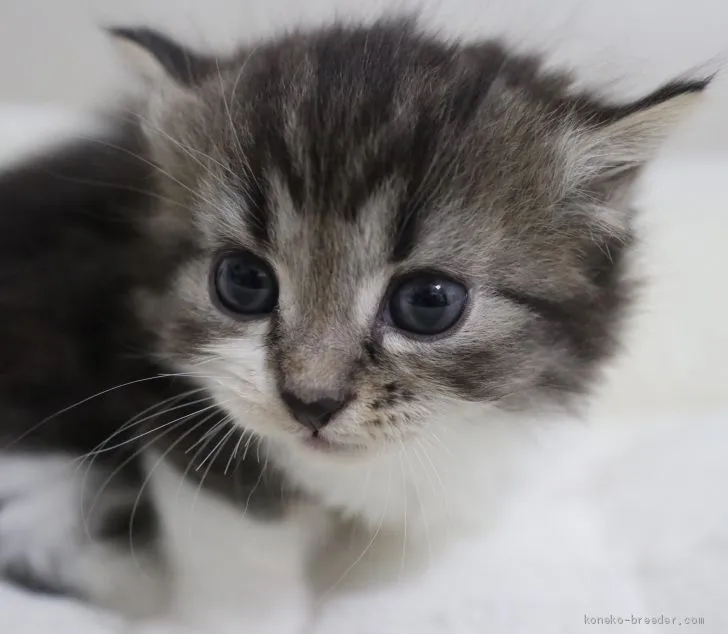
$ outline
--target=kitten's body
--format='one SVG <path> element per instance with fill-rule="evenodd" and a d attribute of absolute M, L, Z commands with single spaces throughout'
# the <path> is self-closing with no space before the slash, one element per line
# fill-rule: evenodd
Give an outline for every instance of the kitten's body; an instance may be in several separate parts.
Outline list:
<path fill-rule="evenodd" d="M 406 22 L 391 22 L 363 28 L 337 28 L 283 37 L 220 62 L 185 54 L 158 34 L 125 30 L 118 34 L 148 50 L 166 75 L 142 119 L 150 151 L 123 186 L 137 192 L 128 203 L 106 186 L 99 225 L 97 203 L 84 204 L 94 187 L 82 186 L 83 203 L 63 198 L 61 237 L 38 220 L 13 229 L 10 262 L 28 264 L 26 274 L 0 291 L 7 304 L 8 365 L 20 367 L 2 387 L 7 440 L 33 432 L 7 450 L 10 466 L 35 438 L 58 454 L 74 427 L 84 432 L 71 450 L 83 454 L 97 448 L 151 402 L 185 397 L 181 427 L 173 410 L 152 417 L 147 437 L 133 426 L 119 434 L 129 444 L 113 450 L 94 470 L 102 475 L 150 438 L 164 451 L 178 442 L 177 463 L 226 486 L 229 468 L 242 458 L 244 505 L 258 487 L 261 461 L 283 472 L 263 498 L 284 503 L 285 525 L 314 507 L 312 527 L 332 511 L 365 524 L 370 531 L 396 531 L 412 548 L 431 547 L 436 536 L 484 507 L 496 514 L 523 471 L 539 432 L 554 433 L 549 420 L 587 390 L 618 340 L 620 320 L 632 294 L 626 271 L 632 241 L 630 191 L 635 178 L 706 82 L 673 83 L 634 104 L 613 107 L 587 95 L 570 95 L 564 77 L 543 74 L 535 60 L 511 55 L 499 44 L 450 45 L 420 33 Z M 430 289 L 448 289 L 463 300 L 460 312 L 448 327 L 426 335 L 403 328 L 392 301 L 403 285 L 427 278 Z M 249 294 L 275 286 L 276 301 L 260 313 L 234 312 L 219 285 L 232 279 Z M 138 403 L 120 388 L 87 402 L 91 409 L 70 408 L 54 427 L 35 424 L 89 395 L 131 380 Z M 37 280 L 37 267 L 53 266 L 49 287 L 59 289 L 60 299 L 26 292 Z M 23 252 L 24 245 L 43 241 L 58 249 L 63 267 L 44 263 L 54 251 Z M 49 347 L 33 340 L 57 314 L 59 327 Z M 140 468 L 121 487 L 136 499 L 145 478 Z M 42 219 L 47 204 L 45 196 L 20 208 Z M 90 229 L 89 253 L 79 258 L 75 240 Z M 237 277 L 225 278 L 228 259 L 236 257 Z M 238 272 L 257 262 L 255 282 Z M 162 372 L 183 374 L 175 380 L 149 378 Z M 59 389 L 57 375 L 68 376 L 69 388 Z M 94 595 L 79 582 L 71 590 Z M 0 562 L 4 544 L 0 511 Z M 4 181 L 17 188 L 17 174 Z M 96 161 L 88 146 L 84 161 Z M 89 293 L 100 303 L 82 303 Z M 145 142 L 130 152 L 147 152 Z"/>
<path fill-rule="evenodd" d="M 175 432 L 167 455 L 194 479 L 206 475 L 207 484 L 256 509 L 276 511 L 280 488 L 269 496 L 270 479 L 261 480 L 254 452 L 224 479 L 220 459 L 197 466 L 222 437 L 223 428 L 205 437 L 223 415 L 209 407 L 198 415 L 202 398 L 183 377 L 173 377 L 147 354 L 150 337 L 133 311 L 132 293 L 156 285 L 174 263 L 174 253 L 164 254 L 145 229 L 153 196 L 155 173 L 145 157 L 146 147 L 135 126 L 113 126 L 107 131 L 94 130 L 86 141 L 66 141 L 41 156 L 31 156 L 0 175 L 0 248 L 1 288 L 0 345 L 4 370 L 0 378 L 0 565 L 2 575 L 41 591 L 76 594 L 131 610 L 140 599 L 145 610 L 161 602 L 166 565 L 156 511 L 141 450 L 151 429 L 162 444 L 167 430 Z M 155 593 L 145 581 L 160 573 Z M 151 569 L 139 575 L 138 567 Z"/>
<path fill-rule="evenodd" d="M 140 137 L 122 135 L 64 147 L 47 157 L 34 157 L 4 173 L 0 179 L 2 284 L 1 350 L 4 370 L 0 382 L 2 512 L 0 516 L 0 561 L 3 574 L 48 591 L 76 592 L 80 587 L 100 591 L 93 597 L 102 601 L 110 588 L 99 587 L 104 568 L 75 572 L 77 566 L 94 566 L 83 558 L 97 540 L 109 543 L 109 554 L 118 549 L 118 560 L 130 560 L 127 544 L 131 531 L 141 553 L 153 548 L 157 538 L 156 511 L 147 494 L 139 499 L 134 530 L 130 531 L 128 518 L 145 476 L 130 433 L 118 432 L 125 422 L 156 401 L 158 395 L 137 380 L 160 373 L 138 352 L 145 337 L 124 302 L 129 289 L 158 269 L 147 260 L 148 251 L 135 228 L 135 220 L 149 209 L 149 197 L 143 193 L 151 171 L 124 152 L 139 153 Z M 85 464 L 77 458 L 114 444 L 120 447 L 96 456 Z M 130 389 L 105 390 L 131 383 Z M 121 150 L 109 148 L 120 143 L 127 145 Z"/>

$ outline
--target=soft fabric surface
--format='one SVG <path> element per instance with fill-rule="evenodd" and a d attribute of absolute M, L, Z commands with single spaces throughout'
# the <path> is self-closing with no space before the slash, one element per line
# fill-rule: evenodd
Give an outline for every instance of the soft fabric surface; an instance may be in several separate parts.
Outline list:
<path fill-rule="evenodd" d="M 376 543 L 317 608 L 305 634 L 406 633 L 563 634 L 592 631 L 691 631 L 718 634 L 728 631 L 728 612 L 725 608 L 725 579 L 728 572 L 728 497 L 723 490 L 728 479 L 728 330 L 724 327 L 728 305 L 728 253 L 724 247 L 728 234 L 728 157 L 700 157 L 658 165 L 645 181 L 641 222 L 644 227 L 642 265 L 651 281 L 631 328 L 625 354 L 611 367 L 587 424 L 577 422 L 547 439 L 542 461 L 534 464 L 511 504 L 496 513 L 485 508 L 483 527 L 461 538 L 445 556 L 434 556 L 418 575 L 397 574 L 383 581 L 381 570 L 402 559 L 401 544 Z M 266 599 L 254 596 L 254 588 L 241 587 L 241 566 L 264 565 L 277 554 L 266 552 L 263 534 L 254 561 L 222 561 L 221 540 L 235 538 L 221 533 L 207 540 L 201 533 L 180 604 L 187 608 L 176 622 L 132 624 L 72 602 L 34 596 L 0 584 L 0 632 L 11 634 L 182 634 L 186 632 L 264 632 L 260 623 L 251 624 L 248 606 Z M 78 118 L 67 113 L 0 107 L 0 161 L 7 163 L 57 137 L 73 133 L 89 134 Z M 276 597 L 267 597 L 282 615 L 264 631 L 295 634 L 285 614 L 302 608 L 282 587 Z M 676 619 L 674 624 L 634 622 L 590 627 L 589 618 L 632 618 Z M 592 584 L 590 570 L 609 571 Z M 351 535 L 352 549 L 367 547 Z M 219 593 L 212 601 L 210 574 Z M 705 619 L 702 625 L 687 623 L 688 617 Z"/>

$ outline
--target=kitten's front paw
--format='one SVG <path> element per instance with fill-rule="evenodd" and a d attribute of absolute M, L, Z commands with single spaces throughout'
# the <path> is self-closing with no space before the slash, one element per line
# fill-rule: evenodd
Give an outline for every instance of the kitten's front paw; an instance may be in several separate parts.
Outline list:
<path fill-rule="evenodd" d="M 0 576 L 11 582 L 41 593 L 73 596 L 133 617 L 149 616 L 164 609 L 169 599 L 170 581 L 158 545 L 155 513 L 150 501 L 143 497 L 136 503 L 137 493 L 120 480 L 116 482 L 104 468 L 94 468 L 91 472 L 66 457 L 29 454 L 0 454 Z"/>
<path fill-rule="evenodd" d="M 48 596 L 26 591 L 11 584 L 0 581 L 0 621 L 3 633 L 14 634 L 82 634 L 130 634 L 127 622 L 119 616 L 94 607 L 88 604 L 65 598 Z"/>

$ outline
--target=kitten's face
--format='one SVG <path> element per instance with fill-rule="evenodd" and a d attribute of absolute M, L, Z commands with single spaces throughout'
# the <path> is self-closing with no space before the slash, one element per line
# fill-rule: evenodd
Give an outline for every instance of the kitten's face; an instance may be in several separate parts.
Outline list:
<path fill-rule="evenodd" d="M 435 436 L 465 402 L 483 404 L 482 426 L 495 407 L 536 409 L 582 390 L 611 348 L 627 292 L 622 275 L 623 254 L 631 239 L 625 193 L 642 158 L 639 146 L 611 155 L 611 148 L 660 127 L 651 118 L 641 131 L 643 107 L 601 108 L 586 99 L 565 97 L 560 81 L 539 78 L 531 62 L 507 57 L 498 46 L 449 47 L 396 26 L 288 37 L 218 65 L 188 86 L 169 89 L 152 105 L 149 129 L 156 157 L 166 173 L 164 196 L 175 200 L 161 211 L 170 230 L 180 231 L 194 246 L 156 310 L 163 355 L 178 368 L 198 374 L 239 424 L 261 435 L 321 456 L 365 454 Z M 673 97 L 696 90 L 683 87 Z"/>

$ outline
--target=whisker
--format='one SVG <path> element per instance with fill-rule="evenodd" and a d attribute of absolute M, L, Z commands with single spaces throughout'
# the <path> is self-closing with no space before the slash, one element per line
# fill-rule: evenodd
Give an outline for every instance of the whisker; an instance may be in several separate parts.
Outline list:
<path fill-rule="evenodd" d="M 165 422 L 154 428 L 141 433 L 129 439 L 110 447 L 104 448 L 95 453 L 98 454 L 110 451 L 127 445 L 140 439 L 179 422 L 198 415 L 203 412 L 217 407 L 215 403 L 201 410 L 181 416 L 170 421 Z M 174 410 L 189 406 L 193 404 L 209 401 L 211 397 L 207 397 L 191 403 L 185 403 L 167 410 L 157 415 L 162 415 Z M 139 420 L 139 423 L 144 422 Z"/>
<path fill-rule="evenodd" d="M 414 448 L 414 454 L 423 472 L 427 478 L 433 494 L 436 498 L 438 496 L 438 492 L 435 487 L 435 483 L 431 476 L 430 471 L 426 466 L 421 457 L 417 448 Z M 423 445 L 418 441 L 418 447 L 424 451 Z"/>
<path fill-rule="evenodd" d="M 78 472 L 82 467 L 86 466 L 81 485 L 82 489 L 85 489 L 87 480 L 90 473 L 96 460 L 100 454 L 104 453 L 103 449 L 109 443 L 111 439 L 117 436 L 122 430 L 132 428 L 128 420 L 122 427 L 105 439 L 88 452 L 74 459 L 72 462 L 78 461 L 75 471 Z M 176 402 L 184 396 L 175 396 L 163 400 L 144 410 L 144 412 L 151 410 L 162 408 L 167 404 L 171 402 Z M 138 418 L 139 414 L 136 414 L 131 420 Z"/>
<path fill-rule="evenodd" d="M 233 177 L 237 176 L 230 168 L 219 161 L 209 154 L 197 149 L 182 143 L 180 140 L 176 139 L 166 131 L 158 126 L 154 122 L 138 113 L 137 118 L 142 121 L 151 129 L 163 136 L 169 141 L 174 144 L 202 168 L 211 174 L 208 165 L 194 155 L 200 155 L 205 159 L 216 165 Z M 219 179 L 217 179 L 219 183 L 223 182 Z"/>
<path fill-rule="evenodd" d="M 116 447 L 106 448 L 109 442 L 120 434 L 130 429 L 135 426 L 143 424 L 147 420 L 157 415 L 161 416 L 167 412 L 177 408 L 175 407 L 164 410 L 165 405 L 175 403 L 187 397 L 188 393 L 187 392 L 167 398 L 147 408 L 133 417 L 125 423 L 117 430 L 88 452 L 78 457 L 79 463 L 76 470 L 79 470 L 86 463 L 87 467 L 83 480 L 83 487 L 96 458 L 103 453 L 110 451 Z M 202 402 L 208 399 L 201 399 L 190 403 L 184 403 L 182 407 Z M 134 441 L 138 436 L 116 446 L 122 446 Z M 139 416 L 151 411 L 152 413 L 139 420 Z M 152 430 L 152 432 L 165 427 L 165 425 L 160 425 Z M 199 390 L 189 390 L 190 394 Z"/>
<path fill-rule="evenodd" d="M 45 424 L 57 417 L 70 411 L 95 399 L 120 389 L 149 381 L 174 377 L 183 377 L 191 376 L 184 373 L 170 373 L 166 374 L 160 374 L 129 381 L 107 388 L 82 399 L 55 412 L 33 425 L 16 438 L 5 445 L 2 449 L 9 449 L 36 431 Z"/>
<path fill-rule="evenodd" d="M 158 411 L 163 405 L 172 401 L 178 401 L 192 394 L 188 392 L 182 395 L 165 399 L 159 403 L 145 409 L 142 413 L 153 412 L 138 419 L 139 415 L 135 416 L 109 436 L 95 448 L 84 454 L 83 458 L 94 456 L 112 451 L 125 446 L 142 438 L 152 433 L 156 430 L 163 428 L 180 420 L 180 418 L 164 423 L 153 429 L 148 430 L 114 445 L 110 446 L 106 446 L 109 441 L 136 425 L 140 425 L 149 420 L 157 416 L 162 416 L 171 412 L 200 403 L 211 400 L 212 397 L 208 396 L 194 401 L 188 402 Z M 196 392 L 203 391 L 203 387 L 189 392 Z"/>
<path fill-rule="evenodd" d="M 105 141 L 99 138 L 89 137 L 78 135 L 77 138 L 103 146 L 112 149 L 118 150 L 142 162 L 151 167 L 186 191 L 194 197 L 213 209 L 217 207 L 213 202 L 205 197 L 198 191 L 196 191 L 181 181 L 153 161 L 122 146 Z"/>
<path fill-rule="evenodd" d="M 166 449 L 149 470 L 138 492 L 130 515 L 129 530 L 129 536 L 130 550 L 133 558 L 135 555 L 135 551 L 133 543 L 133 526 L 139 502 L 140 502 L 145 489 L 151 480 L 155 471 L 166 458 L 184 439 L 203 425 L 215 414 L 214 413 L 195 424 L 178 438 Z M 181 477 L 177 495 L 179 495 L 187 470 L 187 468 Z M 170 430 L 168 430 L 162 435 L 166 435 Z"/>
<path fill-rule="evenodd" d="M 192 458 L 193 463 L 199 455 L 204 449 L 211 440 L 218 428 L 217 422 L 214 426 L 207 430 L 204 434 L 185 450 L 185 454 L 187 455 L 192 452 L 195 448 L 199 448 Z M 201 447 L 199 447 L 203 442 L 205 444 Z"/>
<path fill-rule="evenodd" d="M 220 441 L 213 448 L 210 452 L 207 457 L 200 462 L 195 469 L 198 471 L 202 468 L 209 459 L 211 465 L 215 460 L 210 460 L 211 456 L 221 449 L 221 447 L 237 430 L 235 426 L 231 426 L 230 430 L 228 430 Z M 227 415 L 225 419 L 221 421 L 220 425 L 229 424 L 232 420 L 231 416 Z"/>
<path fill-rule="evenodd" d="M 417 482 L 418 478 L 414 471 L 413 467 L 408 454 L 405 454 L 408 464 L 415 493 L 418 503 L 419 511 L 427 544 L 430 566 L 433 560 L 432 553 L 432 546 L 429 529 L 429 521 L 426 516 L 425 505 Z M 419 463 L 422 470 L 432 485 L 429 474 L 425 468 L 423 463 L 416 448 L 413 448 L 413 452 Z"/>
<path fill-rule="evenodd" d="M 201 410 L 197 410 L 177 420 L 177 425 L 168 427 L 157 436 L 151 439 L 136 450 L 116 467 L 106 479 L 97 492 L 86 515 L 89 516 L 95 507 L 106 488 L 117 474 L 121 472 L 131 461 L 135 459 L 155 443 L 155 441 L 166 436 L 172 431 L 182 425 L 187 420 L 200 414 Z M 176 440 L 171 447 L 174 447 L 191 433 L 207 422 L 215 413 L 214 408 L 212 413 L 194 425 Z M 88 535 L 88 526 L 84 520 L 84 526 Z M 166 451 L 163 455 L 167 455 L 170 451 Z M 202 411 L 210 409 L 209 407 Z"/>
<path fill-rule="evenodd" d="M 238 135 L 226 94 L 224 83 L 219 63 L 219 58 L 215 58 L 217 72 L 219 80 L 220 92 L 220 96 L 223 103 L 229 125 L 229 129 L 232 134 L 236 144 L 237 150 L 242 157 L 244 154 L 243 148 Z M 234 99 L 234 95 L 239 81 L 245 68 L 245 61 L 241 66 L 236 79 L 230 99 Z"/>
<path fill-rule="evenodd" d="M 374 469 L 374 465 L 370 464 L 367 472 L 361 494 L 361 498 L 362 502 L 366 502 L 366 496 L 368 489 L 370 485 L 372 473 Z M 349 547 L 351 548 L 353 545 L 356 529 L 357 523 L 352 523 L 349 541 Z"/>
<path fill-rule="evenodd" d="M 253 173 L 247 160 L 243 159 L 247 154 L 244 150 L 237 128 L 235 124 L 230 104 L 226 98 L 222 80 L 218 64 L 218 76 L 220 77 L 221 91 L 221 95 L 233 135 L 238 154 L 242 159 L 242 167 L 247 178 L 254 184 L 258 181 Z M 230 94 L 230 102 L 234 101 L 238 87 L 246 68 L 257 51 L 260 46 L 255 46 L 246 57 L 239 69 Z"/>
<path fill-rule="evenodd" d="M 213 449 L 196 469 L 198 471 L 200 466 L 209 459 L 208 465 L 200 480 L 192 502 L 190 513 L 194 514 L 200 494 L 206 479 L 225 442 L 230 438 L 235 431 L 234 427 L 224 434 L 223 438 Z M 220 428 L 229 423 L 231 419 L 229 416 L 225 416 L 216 426 L 216 428 Z M 189 537 L 192 537 L 191 532 Z"/>
<path fill-rule="evenodd" d="M 451 449 L 445 445 L 438 435 L 432 430 L 428 430 L 429 434 L 434 441 L 451 457 L 453 456 Z"/>
<path fill-rule="evenodd" d="M 213 439 L 218 430 L 228 421 L 231 420 L 229 414 L 223 414 L 222 418 L 203 434 L 201 438 L 196 441 L 184 451 L 187 456 L 196 446 L 200 445 L 198 449 L 190 460 L 188 469 L 185 470 L 185 475 L 188 473 L 189 469 L 194 466 L 198 458 L 201 453 Z M 219 412 L 224 403 L 224 402 L 216 404 Z M 215 410 L 207 419 L 208 420 L 215 414 Z M 195 468 L 195 472 L 200 469 Z"/>
<path fill-rule="evenodd" d="M 243 516 L 246 516 L 249 508 L 250 502 L 258 487 L 264 478 L 266 469 L 268 465 L 268 456 L 267 456 L 261 467 L 260 473 L 246 499 L 245 505 L 243 509 Z"/>
<path fill-rule="evenodd" d="M 442 497 L 446 499 L 446 494 L 447 490 L 433 461 L 420 438 L 415 438 L 418 445 L 423 451 L 425 458 L 431 466 L 432 472 L 440 485 Z"/>
<path fill-rule="evenodd" d="M 215 433 L 225 425 L 229 419 L 229 415 L 223 415 L 223 417 L 208 430 L 203 436 L 203 438 L 196 442 L 194 446 L 205 440 L 198 450 L 189 462 L 183 473 L 183 479 L 187 477 L 193 467 L 197 472 L 196 462 L 198 457 L 211 441 Z M 209 473 L 209 468 L 198 483 L 198 487 L 194 497 L 192 505 L 190 508 L 190 513 L 194 512 L 195 505 L 204 481 L 204 477 Z M 190 530 L 189 537 L 192 538 L 192 525 L 189 526 Z M 181 491 L 181 482 L 178 492 Z M 189 453 L 189 449 L 185 452 Z"/>
<path fill-rule="evenodd" d="M 70 183 L 76 183 L 82 185 L 101 186 L 120 191 L 124 191 L 138 193 L 171 205 L 179 207 L 187 211 L 194 211 L 192 208 L 177 200 L 170 198 L 150 189 L 145 189 L 128 185 L 123 185 L 109 181 L 103 181 L 95 179 L 88 179 L 72 177 L 49 170 L 45 170 L 46 173 Z"/>
<path fill-rule="evenodd" d="M 199 454 L 201 450 L 197 450 L 199 451 L 189 460 L 187 465 L 184 469 L 181 477 L 179 483 L 175 497 L 175 503 L 179 503 L 179 497 L 181 493 L 182 487 L 194 465 L 194 461 Z M 185 437 L 200 427 L 201 424 L 207 423 L 210 419 L 214 417 L 217 412 L 214 411 L 207 416 L 198 424 L 193 427 L 185 436 Z M 198 444 L 208 435 L 210 430 L 203 435 L 203 438 L 197 441 L 189 448 L 185 450 L 185 454 L 188 454 L 192 447 L 196 446 Z M 226 416 L 223 416 L 223 419 L 219 422 L 212 425 L 211 430 L 217 430 L 219 423 L 225 420 Z"/>
<path fill-rule="evenodd" d="M 392 474 L 392 466 L 390 464 L 388 485 L 384 508 L 378 525 L 373 535 L 365 547 L 359 555 L 344 571 L 340 576 L 328 590 L 318 597 L 317 604 L 321 604 L 343 581 L 357 565 L 361 562 L 372 547 L 380 533 L 382 529 L 388 508 L 391 494 Z"/>
<path fill-rule="evenodd" d="M 245 430 L 241 430 L 240 436 L 233 450 L 230 455 L 224 471 L 224 475 L 227 475 L 231 465 L 233 461 L 237 456 L 239 450 L 245 438 Z"/>
<path fill-rule="evenodd" d="M 400 584 L 405 566 L 407 543 L 407 532 L 408 510 L 407 481 L 404 469 L 403 453 L 406 451 L 404 444 L 400 438 L 398 437 L 400 448 L 396 455 L 399 459 L 400 471 L 402 479 L 403 497 L 403 523 L 402 546 L 402 551 L 400 563 L 399 578 Z"/>
<path fill-rule="evenodd" d="M 238 462 L 244 462 L 247 456 L 248 451 L 254 439 L 259 446 L 259 442 L 258 440 L 253 433 L 254 432 L 251 432 L 247 441 L 240 461 Z"/>

